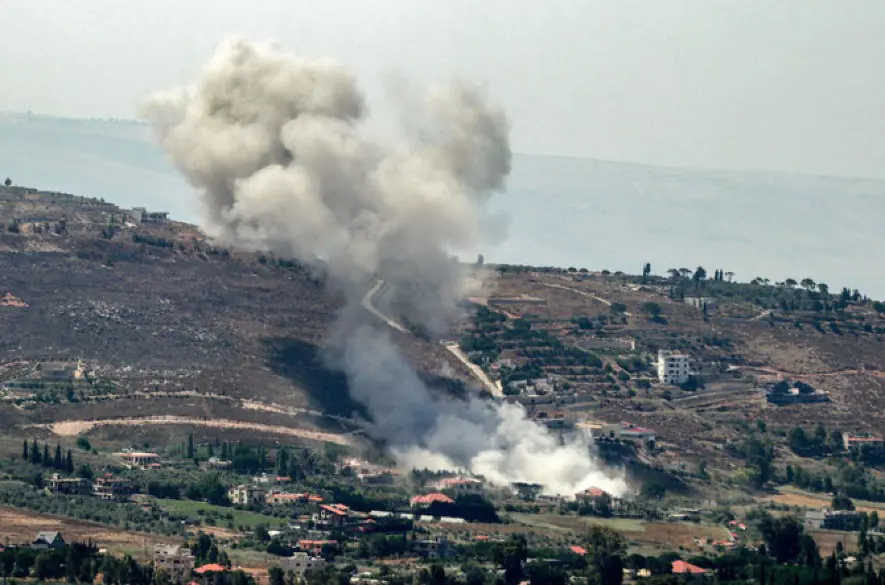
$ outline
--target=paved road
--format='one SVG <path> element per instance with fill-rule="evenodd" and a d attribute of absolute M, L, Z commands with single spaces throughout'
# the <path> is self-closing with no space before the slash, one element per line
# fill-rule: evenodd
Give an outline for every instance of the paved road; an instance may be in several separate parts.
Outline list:
<path fill-rule="evenodd" d="M 461 351 L 459 346 L 455 343 L 449 343 L 444 346 L 449 351 L 466 366 L 473 376 L 480 384 L 494 396 L 499 398 L 503 398 L 504 394 L 499 382 L 495 383 L 489 377 L 480 367 L 470 361 L 468 357 Z M 392 328 L 405 333 L 410 333 L 405 327 L 390 317 L 381 312 L 373 303 L 375 296 L 384 288 L 384 280 L 379 280 L 366 294 L 363 298 L 362 304 L 369 311 L 383 321 Z"/>

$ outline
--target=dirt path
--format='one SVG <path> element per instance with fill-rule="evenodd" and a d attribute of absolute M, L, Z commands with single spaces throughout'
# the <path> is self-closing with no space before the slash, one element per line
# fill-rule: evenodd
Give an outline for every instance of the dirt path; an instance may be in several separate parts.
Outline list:
<path fill-rule="evenodd" d="M 136 418 L 125 418 L 94 420 L 63 421 L 42 425 L 34 425 L 50 429 L 53 433 L 62 436 L 74 436 L 86 433 L 99 426 L 137 426 L 149 424 L 158 425 L 179 425 L 200 426 L 225 429 L 238 429 L 258 431 L 298 437 L 318 441 L 322 441 L 351 446 L 353 442 L 351 438 L 344 435 L 280 426 L 221 419 L 202 419 L 168 415 Z"/>
<path fill-rule="evenodd" d="M 499 398 L 503 398 L 503 391 L 499 383 L 493 382 L 483 370 L 478 366 L 470 361 L 467 357 L 460 349 L 457 344 L 450 343 L 445 345 L 446 349 L 452 353 L 455 357 L 465 365 L 477 381 L 494 396 Z M 397 322 L 383 313 L 373 305 L 374 296 L 384 287 L 384 281 L 380 280 L 364 296 L 362 304 L 369 311 L 385 322 L 389 327 L 405 333 L 410 333 L 407 329 Z"/>
<path fill-rule="evenodd" d="M 486 389 L 497 398 L 504 398 L 503 390 L 499 382 L 493 382 L 485 372 L 477 365 L 470 361 L 460 348 L 457 343 L 448 343 L 444 347 L 450 352 L 469 369 L 472 374 L 482 385 Z"/>
<path fill-rule="evenodd" d="M 879 370 L 852 369 L 838 370 L 829 372 L 811 373 L 801 373 L 778 369 L 766 366 L 748 367 L 748 369 L 761 371 L 767 373 L 787 377 L 798 380 L 823 377 L 831 377 L 843 375 L 867 375 L 879 378 L 885 378 L 885 371 Z"/>
<path fill-rule="evenodd" d="M 608 306 L 612 306 L 612 302 L 596 295 L 588 292 L 573 288 L 555 284 L 545 283 L 537 283 L 542 286 L 564 290 L 594 299 Z M 632 316 L 632 314 L 625 311 L 623 314 L 627 316 Z"/>
<path fill-rule="evenodd" d="M 390 327 L 404 333 L 410 333 L 407 329 L 397 322 L 383 313 L 373 305 L 373 301 L 376 294 L 384 287 L 384 280 L 378 280 L 373 288 L 368 291 L 364 297 L 362 303 L 367 310 L 382 320 Z"/>

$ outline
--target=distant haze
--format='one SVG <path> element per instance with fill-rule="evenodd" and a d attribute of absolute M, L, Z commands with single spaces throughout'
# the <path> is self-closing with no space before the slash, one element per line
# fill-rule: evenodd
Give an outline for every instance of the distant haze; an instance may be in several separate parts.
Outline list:
<path fill-rule="evenodd" d="M 885 298 L 885 282 L 878 269 L 885 247 L 879 223 L 885 214 L 885 180 L 832 178 L 775 173 L 685 170 L 589 159 L 515 155 L 507 192 L 491 200 L 489 222 L 509 224 L 508 238 L 496 248 L 483 250 L 487 260 L 639 272 L 644 262 L 651 262 L 654 273 L 663 274 L 670 268 L 705 266 L 734 272 L 744 281 L 759 276 L 777 280 L 810 277 L 834 287 L 849 286 L 878 298 Z M 0 116 L 0 174 L 9 174 L 17 183 L 102 197 L 124 206 L 141 205 L 170 211 L 178 219 L 197 222 L 191 187 L 181 179 L 152 140 L 147 126 L 131 123 Z"/>
<path fill-rule="evenodd" d="M 404 88 L 390 80 L 407 79 L 419 95 L 427 84 L 457 75 L 490 86 L 513 122 L 512 143 L 516 151 L 537 154 L 579 156 L 663 165 L 711 168 L 775 169 L 802 173 L 885 177 L 885 3 L 880 0 L 668 0 L 553 0 L 549 3 L 526 0 L 326 0 L 320 3 L 303 0 L 214 0 L 209 8 L 205 0 L 42 0 L 38 2 L 0 1 L 4 25 L 0 48 L 0 111 L 28 111 L 72 117 L 134 118 L 138 102 L 157 87 L 177 86 L 191 79 L 221 40 L 234 33 L 255 40 L 274 39 L 288 50 L 305 57 L 328 56 L 348 64 L 364 82 L 379 131 L 395 132 L 395 105 L 384 107 L 383 93 Z"/>

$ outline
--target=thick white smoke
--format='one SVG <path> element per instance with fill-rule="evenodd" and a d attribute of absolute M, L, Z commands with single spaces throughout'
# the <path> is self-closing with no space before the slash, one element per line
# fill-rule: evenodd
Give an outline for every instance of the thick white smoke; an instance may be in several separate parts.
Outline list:
<path fill-rule="evenodd" d="M 295 59 L 274 47 L 235 39 L 222 44 L 194 86 L 155 95 L 145 103 L 143 114 L 156 128 L 164 148 L 200 193 L 206 233 L 225 245 L 295 257 L 309 264 L 320 259 L 350 300 L 331 336 L 338 362 L 347 375 L 352 397 L 366 406 L 373 419 L 372 432 L 389 444 L 405 465 L 465 467 L 496 482 L 531 481 L 563 493 L 593 485 L 618 493 L 624 490 L 623 480 L 606 474 L 591 458 L 585 441 L 565 445 L 527 418 L 522 407 L 472 400 L 435 399 L 382 330 L 360 324 L 354 316 L 367 283 L 381 277 L 397 291 L 407 291 L 410 320 L 437 332 L 448 323 L 464 290 L 465 279 L 450 253 L 473 248 L 482 240 L 478 217 L 483 202 L 492 192 L 502 190 L 510 170 L 509 127 L 504 111 L 490 104 L 480 89 L 460 82 L 431 95 L 421 116 L 422 130 L 412 143 L 386 148 L 366 139 L 360 123 L 366 107 L 353 75 L 333 62 Z"/>

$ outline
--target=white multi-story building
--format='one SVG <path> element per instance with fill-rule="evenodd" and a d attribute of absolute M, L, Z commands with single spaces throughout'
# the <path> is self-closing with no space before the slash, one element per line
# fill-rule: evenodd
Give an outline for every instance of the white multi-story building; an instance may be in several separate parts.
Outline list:
<path fill-rule="evenodd" d="M 191 571 L 194 567 L 194 558 L 188 548 L 175 545 L 157 545 L 154 549 L 153 559 L 156 568 L 164 571 L 175 580 L 180 581 L 189 576 Z"/>
<path fill-rule="evenodd" d="M 657 364 L 659 381 L 664 384 L 679 385 L 688 381 L 691 374 L 690 367 L 690 357 L 684 354 L 670 353 L 659 351 Z"/>
<path fill-rule="evenodd" d="M 232 504 L 245 506 L 258 503 L 262 503 L 266 500 L 264 491 L 256 486 L 244 484 L 232 487 L 228 491 L 228 496 Z"/>
<path fill-rule="evenodd" d="M 303 579 L 306 573 L 310 571 L 322 571 L 326 565 L 326 561 L 321 557 L 310 556 L 307 552 L 295 551 L 291 557 L 287 558 L 282 561 L 283 569 L 293 571 L 299 578 Z"/>

